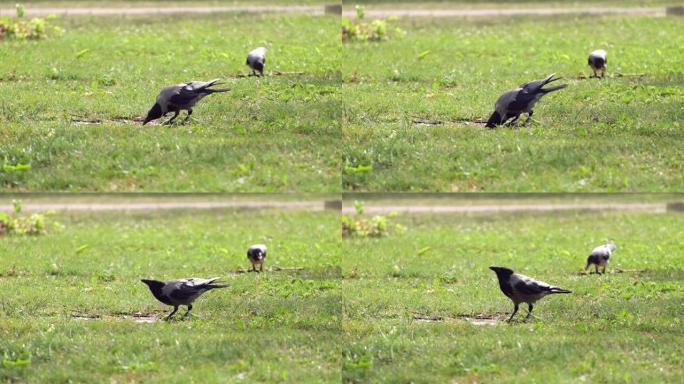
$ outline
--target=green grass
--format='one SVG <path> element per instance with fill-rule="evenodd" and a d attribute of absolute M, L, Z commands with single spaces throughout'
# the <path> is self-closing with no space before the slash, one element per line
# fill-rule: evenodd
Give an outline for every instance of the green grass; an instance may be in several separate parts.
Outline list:
<path fill-rule="evenodd" d="M 681 121 L 684 78 L 679 64 L 684 58 L 679 33 L 682 21 L 678 18 L 565 16 L 561 17 L 523 17 L 483 19 L 417 18 L 393 22 L 407 33 L 381 43 L 344 44 L 343 53 L 343 183 L 345 190 L 374 191 L 609 191 L 676 191 L 684 188 L 684 152 L 678 144 L 684 139 Z M 566 77 L 570 87 L 546 97 L 535 108 L 535 124 L 530 128 L 501 128 L 489 130 L 480 125 L 462 122 L 489 118 L 498 95 L 525 82 L 544 77 L 551 73 Z M 609 77 L 602 80 L 578 78 L 589 73 L 585 62 L 588 52 L 599 47 L 606 48 L 609 58 Z M 435 126 L 413 124 L 414 119 L 445 122 Z M 618 73 L 644 75 L 618 77 Z"/>
<path fill-rule="evenodd" d="M 0 92 L 3 96 L 0 108 L 0 163 L 0 190 L 13 191 L 225 191 L 239 192 L 338 191 L 340 183 L 339 118 L 340 51 L 338 17 L 293 15 L 242 15 L 221 14 L 196 16 L 112 17 L 82 17 L 57 20 L 67 30 L 63 36 L 32 42 L 6 41 L 0 44 Z M 194 110 L 198 122 L 170 127 L 119 121 L 145 116 L 162 87 L 186 81 L 223 77 L 232 91 L 203 99 Z M 266 78 L 236 78 L 249 72 L 244 64 L 247 51 L 259 45 L 270 46 Z M 81 124 L 73 120 L 101 120 L 102 124 Z M 16 165 L 31 165 L 29 170 L 15 170 Z M 277 76 L 274 72 L 301 73 Z"/>
<path fill-rule="evenodd" d="M 63 230 L 36 237 L 0 237 L 0 289 L 6 293 L 0 301 L 0 382 L 239 382 L 339 382 L 341 299 L 339 274 L 340 244 L 337 212 L 216 210 L 212 212 L 182 211 L 156 213 L 60 214 L 55 218 L 65 226 Z M 229 288 L 209 292 L 197 301 L 190 321 L 140 323 L 121 317 L 139 312 L 160 316 L 169 309 L 153 298 L 140 278 L 172 279 L 190 276 L 222 276 Z M 304 267 L 305 270 L 239 274 L 230 271 L 247 268 L 246 248 L 253 243 L 264 243 L 270 248 L 265 267 Z M 97 320 L 74 319 L 72 313 L 101 317 Z"/>
<path fill-rule="evenodd" d="M 630 382 L 675 383 L 684 380 L 679 338 L 684 328 L 681 318 L 684 295 L 684 215 L 676 214 L 566 212 L 556 214 L 404 215 L 395 218 L 408 227 L 404 234 L 377 239 L 348 239 L 343 242 L 343 382 L 498 382 Z M 574 294 L 546 297 L 535 305 L 536 318 L 527 323 L 517 322 L 510 324 L 500 321 L 493 325 L 474 325 L 460 317 L 480 314 L 504 316 L 511 313 L 514 305 L 500 292 L 495 274 L 487 268 L 492 264 L 507 266 L 519 272 L 571 290 Z M 604 275 L 579 275 L 591 248 L 611 238 L 618 246 L 607 271 L 625 270 Z M 441 317 L 446 321 L 430 322 L 414 320 L 414 316 Z M 519 321 L 526 315 L 526 308 L 521 308 Z"/>

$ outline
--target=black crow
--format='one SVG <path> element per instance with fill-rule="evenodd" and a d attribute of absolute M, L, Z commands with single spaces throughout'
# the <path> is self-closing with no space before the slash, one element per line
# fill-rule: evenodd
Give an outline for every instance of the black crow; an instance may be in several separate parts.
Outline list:
<path fill-rule="evenodd" d="M 486 124 L 486 127 L 493 128 L 500 124 L 504 124 L 507 120 L 512 119 L 510 123 L 515 122 L 522 113 L 527 113 L 528 117 L 525 122 L 525 126 L 530 122 L 533 114 L 533 107 L 545 94 L 565 88 L 568 84 L 561 84 L 553 87 L 543 88 L 543 86 L 561 78 L 554 78 L 555 74 L 553 74 L 544 79 L 524 84 L 517 88 L 506 92 L 497 99 L 495 106 L 495 110 Z"/>
<path fill-rule="evenodd" d="M 267 250 L 265 245 L 261 244 L 258 244 L 250 246 L 247 252 L 247 256 L 252 265 L 251 271 L 259 272 L 263 271 L 263 265 L 266 255 Z M 259 265 L 259 270 L 257 271 L 256 266 Z"/>
<path fill-rule="evenodd" d="M 591 52 L 588 58 L 588 64 L 593 71 L 593 77 L 599 77 L 596 72 L 601 72 L 601 77 L 605 77 L 605 75 L 607 64 L 607 54 L 605 50 L 599 49 Z"/>
<path fill-rule="evenodd" d="M 225 285 L 213 284 L 219 277 L 209 279 L 193 278 L 189 278 L 164 282 L 155 280 L 144 279 L 140 280 L 147 285 L 156 299 L 163 303 L 174 307 L 173 311 L 164 320 L 169 320 L 177 311 L 179 306 L 183 305 L 187 306 L 187 311 L 182 318 L 187 317 L 192 309 L 192 303 L 205 292 L 212 289 L 228 287 Z"/>
<path fill-rule="evenodd" d="M 187 110 L 187 116 L 184 121 L 189 119 L 193 111 L 194 105 L 207 95 L 214 93 L 227 91 L 230 89 L 211 89 L 210 87 L 220 84 L 218 78 L 207 82 L 193 81 L 167 87 L 162 90 L 157 97 L 156 102 L 147 115 L 142 125 L 144 125 L 151 121 L 162 117 L 171 112 L 175 113 L 173 117 L 163 124 L 171 124 L 179 114 L 181 110 Z"/>
<path fill-rule="evenodd" d="M 263 76 L 264 67 L 266 62 L 266 57 L 267 49 L 263 47 L 259 47 L 249 52 L 247 58 L 246 63 L 252 70 L 255 76 L 259 71 L 260 76 Z"/>
<path fill-rule="evenodd" d="M 602 267 L 602 273 L 605 273 L 606 268 L 610 257 L 613 251 L 615 251 L 616 247 L 612 242 L 599 246 L 593 249 L 587 260 L 585 268 L 586 271 L 590 266 L 594 264 L 596 273 L 600 275 L 599 267 Z"/>
<path fill-rule="evenodd" d="M 548 284 L 523 275 L 517 274 L 512 270 L 504 267 L 491 266 L 490 269 L 496 273 L 501 291 L 514 302 L 514 310 L 508 321 L 510 322 L 518 311 L 520 303 L 528 303 L 528 314 L 524 321 L 527 321 L 531 315 L 533 309 L 533 305 L 536 301 L 549 294 L 566 293 L 572 293 L 570 291 L 557 287 Z"/>

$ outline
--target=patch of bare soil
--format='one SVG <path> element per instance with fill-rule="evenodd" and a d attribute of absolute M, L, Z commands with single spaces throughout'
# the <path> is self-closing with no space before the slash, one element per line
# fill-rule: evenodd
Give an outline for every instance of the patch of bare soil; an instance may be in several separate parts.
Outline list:
<path fill-rule="evenodd" d="M 99 320 L 103 318 L 100 315 L 74 312 L 73 312 L 71 315 L 72 319 L 77 320 Z"/>
<path fill-rule="evenodd" d="M 136 323 L 153 323 L 163 319 L 167 314 L 163 311 L 154 311 L 149 313 L 143 312 L 135 312 L 131 313 L 123 312 L 117 313 L 110 315 L 104 315 L 84 313 L 76 312 L 72 312 L 71 318 L 75 320 L 87 320 L 85 321 L 113 319 L 124 320 L 131 320 Z"/>
<path fill-rule="evenodd" d="M 417 118 L 412 120 L 412 123 L 419 126 L 437 126 L 446 124 L 450 123 L 453 124 L 468 125 L 472 124 L 485 125 L 487 121 L 479 118 L 473 120 L 469 119 L 460 119 L 449 121 L 436 121 L 424 119 Z"/>
<path fill-rule="evenodd" d="M 607 269 L 605 273 L 599 273 L 597 275 L 608 274 L 616 274 L 629 273 L 640 274 L 648 271 L 644 269 Z M 583 276 L 596 275 L 597 273 L 594 271 L 581 271 L 577 272 L 572 272 L 571 275 L 579 276 Z"/>
<path fill-rule="evenodd" d="M 140 124 L 145 120 L 141 117 L 121 117 L 109 119 L 89 118 L 74 117 L 71 120 L 72 123 L 79 125 L 97 125 L 101 124 L 105 122 L 109 122 L 123 124 Z"/>
<path fill-rule="evenodd" d="M 305 72 L 299 71 L 276 71 L 272 72 L 268 72 L 262 77 L 277 76 L 298 76 L 306 74 Z M 250 73 L 246 74 L 238 74 L 227 78 L 232 79 L 234 79 L 254 77 L 260 77 L 262 76 L 254 75 L 253 73 Z"/>
<path fill-rule="evenodd" d="M 480 314 L 469 315 L 471 314 L 458 315 L 454 317 L 430 316 L 416 313 L 412 316 L 414 321 L 435 323 L 436 322 L 461 322 L 463 321 L 468 322 L 474 325 L 496 325 L 500 320 L 504 320 L 508 317 L 506 313 Z"/>
<path fill-rule="evenodd" d="M 305 267 L 279 267 L 278 266 L 274 267 L 268 268 L 263 271 L 263 273 L 271 272 L 292 271 L 300 271 L 305 270 Z M 229 272 L 231 274 L 236 274 L 253 273 L 254 271 L 247 269 L 239 268 Z"/>
<path fill-rule="evenodd" d="M 645 73 L 613 73 L 611 74 L 607 74 L 605 78 L 609 78 L 608 79 L 612 78 L 631 77 L 643 77 L 648 75 Z M 583 75 L 585 74 L 576 77 L 575 79 L 578 80 L 599 79 L 603 79 L 602 78 L 591 75 Z"/>

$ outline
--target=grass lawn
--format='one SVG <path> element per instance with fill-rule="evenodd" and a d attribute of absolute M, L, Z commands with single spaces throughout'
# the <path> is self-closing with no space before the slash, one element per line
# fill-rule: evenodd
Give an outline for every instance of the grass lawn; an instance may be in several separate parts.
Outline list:
<path fill-rule="evenodd" d="M 115 17 L 74 17 L 55 21 L 67 31 L 60 37 L 28 42 L 5 41 L 0 44 L 0 126 L 0 189 L 7 191 L 148 191 L 326 192 L 340 190 L 340 111 L 339 103 L 340 65 L 339 18 L 331 16 L 219 14 L 215 15 Z M 145 116 L 162 87 L 190 80 L 203 80 L 223 78 L 232 91 L 207 97 L 195 107 L 196 122 L 177 126 L 145 125 L 133 120 Z M 244 61 L 248 51 L 262 45 L 269 47 L 266 78 L 237 77 L 249 73 Z"/>
<path fill-rule="evenodd" d="M 555 382 L 679 382 L 683 380 L 680 340 L 684 325 L 681 320 L 684 310 L 684 214 L 564 212 L 551 214 L 401 215 L 394 219 L 407 227 L 406 232 L 383 238 L 344 240 L 342 261 L 344 314 L 343 380 L 350 382 Z M 505 319 L 513 309 L 512 302 L 501 293 L 494 273 L 487 268 L 491 265 L 508 266 L 516 271 L 571 290 L 573 294 L 547 297 L 537 303 L 532 321 L 509 324 L 502 320 L 476 325 L 463 318 L 477 315 Z M 608 239 L 614 240 L 618 247 L 608 267 L 610 273 L 601 276 L 580 274 L 590 250 Z M 518 315 L 521 321 L 527 309 L 523 304 Z M 439 320 L 421 322 L 418 318 Z"/>
<path fill-rule="evenodd" d="M 8 293 L 0 301 L 0 382 L 316 382 L 340 382 L 340 341 L 341 299 L 339 274 L 340 248 L 338 213 L 334 211 L 316 212 L 265 210 L 216 210 L 212 211 L 179 211 L 156 213 L 59 214 L 55 217 L 63 226 L 62 230 L 35 237 L 0 237 L 0 290 Z M 206 277 L 223 276 L 228 288 L 209 292 L 197 300 L 189 321 L 137 323 L 131 316 L 138 312 L 159 318 L 170 308 L 156 301 L 140 278 L 170 279 L 190 276 Z M 247 270 L 246 248 L 253 243 L 265 243 L 269 248 L 265 269 L 275 267 L 305 267 L 301 270 L 270 271 L 259 274 L 233 272 L 241 268 Z M 97 316 L 95 320 L 82 319 Z"/>
<path fill-rule="evenodd" d="M 679 34 L 683 20 L 675 17 L 565 16 L 561 17 L 517 17 L 489 19 L 439 18 L 402 19 L 391 23 L 406 32 L 382 43 L 346 43 L 343 48 L 343 182 L 344 190 L 373 191 L 609 191 L 676 191 L 684 188 L 684 150 L 680 144 L 684 138 L 681 117 L 684 113 L 684 75 L 681 68 L 684 52 Z M 499 95 L 525 82 L 543 78 L 552 72 L 565 77 L 569 88 L 545 97 L 535 108 L 535 123 L 529 128 L 503 127 L 491 131 L 473 121 L 488 118 Z M 608 78 L 602 80 L 581 78 L 590 73 L 586 63 L 588 52 L 600 47 L 608 51 Z M 420 120 L 442 123 L 437 125 L 414 123 Z"/>

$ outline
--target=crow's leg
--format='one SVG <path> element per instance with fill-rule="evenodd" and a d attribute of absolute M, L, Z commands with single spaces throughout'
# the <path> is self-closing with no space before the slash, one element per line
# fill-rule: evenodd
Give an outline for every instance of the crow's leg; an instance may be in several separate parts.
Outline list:
<path fill-rule="evenodd" d="M 189 316 L 192 309 L 192 305 L 188 305 L 187 308 L 187 312 L 183 315 L 183 319 L 185 319 Z"/>
<path fill-rule="evenodd" d="M 178 306 L 174 306 L 174 308 L 172 312 L 165 318 L 166 321 L 170 320 L 173 315 L 177 312 L 179 307 Z"/>
<path fill-rule="evenodd" d="M 602 272 L 604 275 L 606 271 L 606 265 L 603 265 Z"/>
<path fill-rule="evenodd" d="M 525 323 L 530 317 L 533 309 L 533 305 L 530 303 L 528 303 L 528 313 L 525 319 Z"/>
<path fill-rule="evenodd" d="M 505 118 L 501 123 L 509 126 L 513 126 L 516 121 L 518 120 L 519 116 L 519 115 L 515 116 L 510 121 L 506 122 L 505 123 Z"/>
<path fill-rule="evenodd" d="M 260 266 L 260 271 L 263 271 L 263 263 L 261 263 Z"/>
<path fill-rule="evenodd" d="M 600 274 L 598 267 L 598 264 L 595 264 L 595 272 L 596 274 Z"/>
<path fill-rule="evenodd" d="M 183 122 L 184 123 L 186 123 L 191 117 L 193 111 L 194 110 L 190 109 L 187 111 L 187 115 Z"/>
<path fill-rule="evenodd" d="M 176 110 L 174 116 L 170 119 L 161 125 L 170 125 L 178 116 L 180 112 L 178 111 L 180 110 Z"/>
<path fill-rule="evenodd" d="M 252 268 L 247 270 L 249 271 L 247 272 L 252 272 L 252 271 L 256 272 L 256 268 L 254 263 L 252 263 Z"/>
<path fill-rule="evenodd" d="M 532 121 L 532 119 L 533 111 L 531 110 L 528 114 L 528 116 L 524 123 L 524 126 L 527 127 L 529 126 Z"/>
<path fill-rule="evenodd" d="M 508 322 L 511 322 L 513 318 L 517 312 L 519 308 L 519 304 L 517 303 L 515 303 L 514 306 L 514 310 L 512 314 L 508 320 Z"/>

